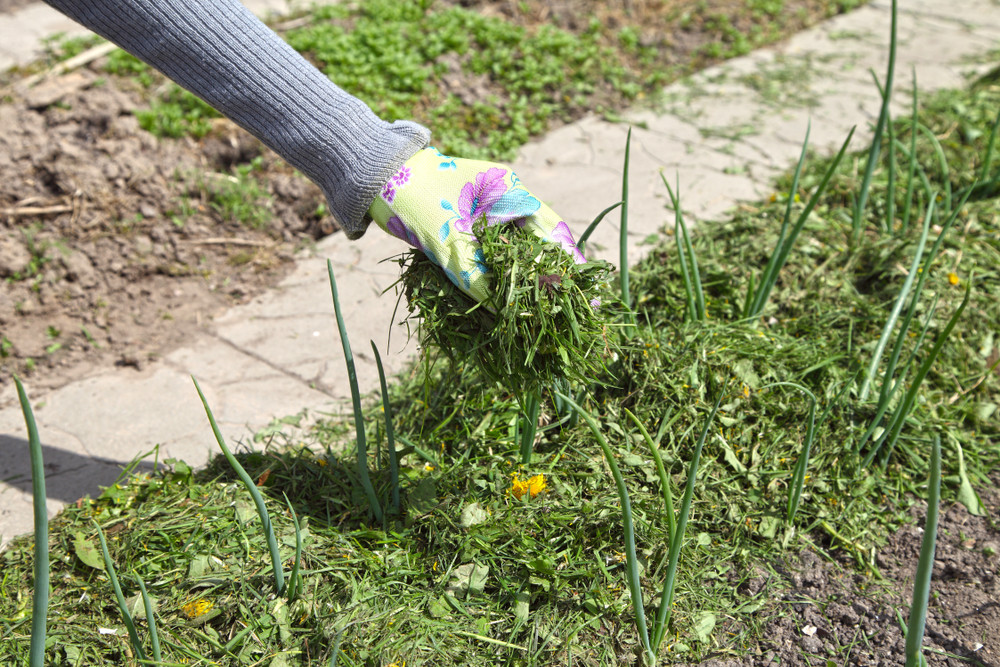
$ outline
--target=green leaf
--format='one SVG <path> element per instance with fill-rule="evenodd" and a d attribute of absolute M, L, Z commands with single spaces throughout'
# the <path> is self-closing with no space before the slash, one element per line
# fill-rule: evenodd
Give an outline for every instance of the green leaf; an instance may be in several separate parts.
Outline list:
<path fill-rule="evenodd" d="M 960 481 L 960 485 L 957 497 L 958 501 L 962 503 L 971 514 L 978 516 L 986 516 L 986 511 L 978 495 L 972 486 L 967 474 L 962 447 L 956 442 L 957 453 L 958 457 L 958 473 Z"/>
<path fill-rule="evenodd" d="M 236 500 L 234 504 L 236 515 L 236 519 L 243 525 L 253 524 L 258 519 L 256 507 L 253 502 L 240 495 Z"/>
<path fill-rule="evenodd" d="M 555 562 L 550 557 L 540 556 L 529 561 L 528 566 L 533 572 L 549 576 L 555 575 Z"/>
<path fill-rule="evenodd" d="M 79 560 L 89 567 L 99 570 L 104 571 L 105 567 L 102 555 L 100 551 L 93 543 L 86 539 L 82 532 L 76 532 L 74 542 L 74 551 Z"/>
<path fill-rule="evenodd" d="M 408 495 L 408 504 L 411 515 L 419 515 L 430 511 L 437 505 L 436 490 L 436 486 L 433 478 L 429 477 L 424 477 Z"/>
<path fill-rule="evenodd" d="M 698 641 L 703 643 L 709 641 L 716 624 L 716 616 L 708 611 L 701 616 L 692 628 L 692 631 Z"/>
<path fill-rule="evenodd" d="M 515 619 L 518 623 L 526 623 L 528 619 L 530 610 L 530 593 L 527 591 L 521 591 L 515 594 L 515 605 L 514 609 Z"/>
<path fill-rule="evenodd" d="M 485 522 L 487 519 L 487 514 L 478 503 L 473 502 L 467 505 L 462 511 L 460 519 L 460 525 L 464 528 L 469 528 L 475 525 Z"/>
<path fill-rule="evenodd" d="M 736 453 L 730 445 L 725 441 L 723 445 L 725 461 L 738 473 L 745 473 L 747 470 L 746 466 L 740 461 Z"/>

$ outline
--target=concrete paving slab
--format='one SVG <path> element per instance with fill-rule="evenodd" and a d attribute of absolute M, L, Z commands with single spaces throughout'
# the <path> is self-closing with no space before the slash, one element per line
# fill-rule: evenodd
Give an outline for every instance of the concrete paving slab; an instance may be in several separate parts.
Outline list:
<path fill-rule="evenodd" d="M 374 229 L 358 243 L 332 236 L 299 257 L 295 270 L 278 287 L 210 322 L 205 335 L 140 373 L 130 369 L 108 369 L 45 395 L 33 395 L 49 468 L 50 512 L 113 480 L 118 466 L 159 442 L 162 454 L 201 464 L 216 447 L 189 375 L 197 374 L 227 437 L 235 442 L 279 417 L 301 411 L 344 413 L 347 383 L 327 279 L 325 259 L 333 261 L 363 392 L 377 388 L 377 377 L 368 340 L 378 342 L 389 373 L 402 369 L 418 347 L 394 321 L 395 294 L 380 295 L 398 276 L 398 265 L 380 261 L 403 251 L 406 246 Z M 691 224 L 710 221 L 743 200 L 770 196 L 771 178 L 797 160 L 807 124 L 812 120 L 811 147 L 827 154 L 839 147 L 851 126 L 859 126 L 853 147 L 863 147 L 880 105 L 868 69 L 884 77 L 890 6 L 881 0 L 792 37 L 785 43 L 709 69 L 667 88 L 662 109 L 629 111 L 621 124 L 590 116 L 525 146 L 512 166 L 522 179 L 579 232 L 604 208 L 619 199 L 627 123 L 633 123 L 629 262 L 638 261 L 648 248 L 639 242 L 674 222 L 660 170 L 673 182 L 679 173 L 682 202 Z M 1000 4 L 992 0 L 905 0 L 900 3 L 901 44 L 893 109 L 902 114 L 909 103 L 909 71 L 916 67 L 921 91 L 961 82 L 968 71 L 982 71 L 991 61 L 986 55 L 1000 45 Z M 31 528 L 23 422 L 18 408 L 0 409 L 0 540 Z M 26 35 L 51 29 L 60 14 L 35 4 L 14 15 L 0 17 L 0 35 Z M 587 254 L 618 263 L 618 214 L 613 212 L 594 233 Z M 13 57 L 23 63 L 37 54 L 37 37 L 16 47 L 14 57 L 0 49 L 0 68 Z M 385 349 L 386 332 L 393 329 L 391 348 Z M 266 0 L 267 7 L 284 3 Z"/>

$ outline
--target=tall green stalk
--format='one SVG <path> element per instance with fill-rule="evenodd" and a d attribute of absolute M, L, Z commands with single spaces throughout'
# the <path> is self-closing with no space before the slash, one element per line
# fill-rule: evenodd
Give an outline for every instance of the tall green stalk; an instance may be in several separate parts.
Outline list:
<path fill-rule="evenodd" d="M 235 457 L 227 446 L 215 419 L 212 411 L 196 379 L 192 376 L 197 391 L 207 415 L 216 440 L 229 464 L 237 474 L 244 487 L 251 496 L 256 507 L 261 523 L 262 529 L 267 539 L 274 576 L 276 592 L 282 595 L 285 591 L 285 583 L 279 549 L 271 520 L 263 498 L 254 481 Z"/>
<path fill-rule="evenodd" d="M 922 362 L 912 382 L 910 387 L 897 407 L 889 427 L 875 444 L 865 460 L 864 466 L 868 466 L 877 452 L 886 446 L 885 461 L 887 459 L 900 435 L 903 426 L 914 405 L 919 388 L 965 309 L 970 298 L 973 276 L 970 275 L 964 297 L 960 305 L 936 340 L 934 346 Z"/>
<path fill-rule="evenodd" d="M 620 222 L 619 255 L 619 267 L 621 293 L 622 301 L 627 310 L 626 320 L 634 326 L 635 322 L 631 301 L 629 279 L 628 242 L 627 236 L 628 232 L 629 177 L 631 126 L 627 134 L 623 171 Z"/>
<path fill-rule="evenodd" d="M 147 658 L 140 641 L 117 576 L 113 562 L 110 556 L 106 540 L 98 522 L 92 520 L 97 530 L 105 567 L 105 571 L 112 585 L 122 618 L 127 629 L 132 647 L 139 661 L 144 662 Z"/>
<path fill-rule="evenodd" d="M 930 588 L 935 552 L 940 497 L 941 459 L 940 436 L 935 434 L 930 465 L 930 478 L 928 486 L 927 511 L 921 548 L 913 589 L 909 619 L 906 636 L 906 667 L 919 667 L 926 664 L 922 650 Z"/>
<path fill-rule="evenodd" d="M 602 451 L 614 478 L 622 507 L 623 529 L 625 540 L 625 548 L 627 581 L 632 601 L 637 628 L 644 649 L 650 662 L 655 664 L 655 654 L 647 628 L 638 562 L 636 554 L 634 521 L 629 494 L 613 453 L 594 419 L 569 397 L 555 392 L 559 397 L 574 409 L 588 424 Z"/>
<path fill-rule="evenodd" d="M 381 389 L 387 441 L 387 447 L 390 471 L 391 499 L 394 515 L 400 516 L 399 472 L 393 425 L 393 416 L 384 369 L 379 351 L 374 341 L 370 341 L 375 356 Z"/>
<path fill-rule="evenodd" d="M 701 453 L 706 439 L 726 391 L 726 385 L 720 389 L 715 403 L 696 444 L 689 466 L 689 471 L 676 528 L 671 540 L 668 556 L 668 565 L 661 594 L 661 601 L 653 627 L 652 644 L 655 650 L 660 646 L 668 629 L 679 557 L 690 512 Z"/>
<path fill-rule="evenodd" d="M 342 344 L 351 392 L 354 416 L 357 446 L 357 473 L 361 482 L 371 510 L 376 520 L 381 523 L 383 519 L 382 509 L 369 476 L 367 460 L 367 448 L 365 430 L 356 370 L 347 331 L 342 315 L 336 283 L 332 267 L 332 262 L 328 260 L 327 265 L 337 324 Z"/>
<path fill-rule="evenodd" d="M 27 429 L 32 482 L 34 529 L 34 574 L 31 640 L 29 652 L 29 667 L 42 667 L 44 663 L 50 573 L 49 566 L 47 501 L 43 456 L 37 427 L 31 406 L 19 377 L 13 377 Z"/>
<path fill-rule="evenodd" d="M 785 264 L 797 238 L 826 188 L 842 159 L 854 134 L 855 128 L 852 129 L 825 173 L 810 199 L 793 226 L 789 229 L 791 206 L 797 191 L 798 180 L 805 158 L 809 134 L 808 129 L 801 156 L 795 172 L 784 219 L 775 248 L 762 275 L 758 286 L 752 297 L 748 294 L 744 311 L 744 316 L 749 319 L 756 319 L 762 314 L 781 269 Z"/>
<path fill-rule="evenodd" d="M 669 184 L 661 171 L 661 178 L 668 191 L 675 214 L 675 241 L 677 245 L 681 274 L 684 283 L 687 303 L 687 317 L 689 321 L 696 321 L 703 322 L 706 318 L 706 313 L 704 295 L 697 258 L 691 242 L 689 232 L 681 208 L 679 193 L 679 182 L 676 192 Z"/>
<path fill-rule="evenodd" d="M 867 400 L 884 351 L 900 314 L 905 304 L 911 288 L 919 273 L 918 271 L 929 232 L 934 209 L 934 200 L 932 197 L 924 218 L 923 228 L 911 264 L 910 268 L 903 285 L 898 294 L 875 349 L 859 393 L 859 401 Z M 889 378 L 893 369 L 886 369 L 885 378 Z M 915 300 L 919 294 L 914 296 Z"/>
<path fill-rule="evenodd" d="M 153 660 L 157 663 L 162 662 L 160 643 L 152 603 L 144 583 L 141 577 L 135 574 L 135 578 L 140 591 L 149 630 Z"/>
<path fill-rule="evenodd" d="M 891 21 L 889 53 L 885 86 L 882 92 L 882 102 L 878 119 L 876 124 L 867 162 L 858 198 L 853 212 L 852 247 L 859 240 L 863 227 L 863 217 L 867 204 L 870 187 L 875 167 L 879 157 L 882 137 L 889 119 L 889 109 L 893 84 L 897 46 L 897 0 L 892 0 L 891 9 Z"/>

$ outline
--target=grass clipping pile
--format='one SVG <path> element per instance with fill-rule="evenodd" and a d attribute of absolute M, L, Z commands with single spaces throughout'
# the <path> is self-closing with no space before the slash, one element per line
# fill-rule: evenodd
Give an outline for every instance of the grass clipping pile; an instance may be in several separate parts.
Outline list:
<path fill-rule="evenodd" d="M 618 329 L 622 322 L 623 306 L 609 288 L 609 278 L 615 267 L 600 260 L 579 264 L 556 243 L 544 241 L 530 231 L 514 225 L 487 226 L 480 220 L 472 230 L 481 244 L 490 285 L 488 301 L 479 304 L 453 284 L 440 268 L 415 249 L 400 260 L 404 269 L 401 280 L 412 320 L 416 320 L 420 343 L 437 347 L 454 360 L 473 364 L 476 370 L 520 396 L 540 395 L 543 389 L 567 381 L 586 385 L 605 384 L 609 376 L 608 362 L 619 357 L 620 347 Z"/>

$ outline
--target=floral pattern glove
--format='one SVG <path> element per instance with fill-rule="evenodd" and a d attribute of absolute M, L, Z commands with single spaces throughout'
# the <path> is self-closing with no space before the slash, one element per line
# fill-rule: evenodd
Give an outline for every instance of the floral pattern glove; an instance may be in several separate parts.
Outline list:
<path fill-rule="evenodd" d="M 442 269 L 453 283 L 477 301 L 487 300 L 489 283 L 483 252 L 472 231 L 473 223 L 484 217 L 488 225 L 512 223 L 529 229 L 544 240 L 556 242 L 579 263 L 586 262 L 567 224 L 522 185 L 520 180 L 510 169 L 495 163 L 444 156 L 436 148 L 425 148 L 416 153 L 388 181 L 367 212 L 381 228 L 417 248 Z"/>

